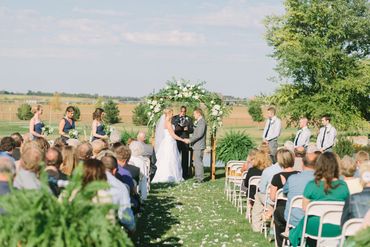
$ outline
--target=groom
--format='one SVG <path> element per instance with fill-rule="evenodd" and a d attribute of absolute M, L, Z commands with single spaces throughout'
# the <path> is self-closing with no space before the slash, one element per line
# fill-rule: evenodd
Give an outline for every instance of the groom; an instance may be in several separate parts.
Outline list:
<path fill-rule="evenodd" d="M 206 147 L 206 142 L 207 124 L 204 118 L 203 117 L 203 113 L 201 109 L 200 108 L 196 108 L 193 114 L 196 121 L 194 124 L 194 130 L 193 134 L 190 139 L 185 140 L 192 145 L 194 157 L 195 177 L 196 181 L 200 183 L 202 182 L 204 178 L 203 159 L 203 154 Z"/>
<path fill-rule="evenodd" d="M 191 117 L 190 117 L 186 115 L 187 111 L 187 110 L 186 106 L 181 106 L 180 111 L 180 113 L 172 118 L 172 123 L 175 127 L 175 134 L 182 138 L 189 138 L 189 134 L 194 132 L 193 131 L 193 125 Z M 177 145 L 178 149 L 181 154 L 182 172 L 183 172 L 182 177 L 186 180 L 189 176 L 189 145 L 181 141 L 177 141 Z"/>

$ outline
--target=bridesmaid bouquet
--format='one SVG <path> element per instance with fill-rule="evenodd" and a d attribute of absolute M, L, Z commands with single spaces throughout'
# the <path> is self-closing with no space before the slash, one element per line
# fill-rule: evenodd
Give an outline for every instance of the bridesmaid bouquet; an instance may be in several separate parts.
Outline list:
<path fill-rule="evenodd" d="M 42 129 L 42 133 L 47 136 L 53 134 L 54 132 L 54 128 L 53 128 L 49 126 L 44 126 Z"/>
<path fill-rule="evenodd" d="M 75 129 L 73 129 L 68 132 L 70 133 L 68 133 L 70 138 L 73 139 L 78 139 L 79 132 Z"/>
<path fill-rule="evenodd" d="M 109 136 L 110 136 L 114 129 L 114 128 L 107 124 L 105 124 L 104 127 L 104 131 L 108 137 Z"/>

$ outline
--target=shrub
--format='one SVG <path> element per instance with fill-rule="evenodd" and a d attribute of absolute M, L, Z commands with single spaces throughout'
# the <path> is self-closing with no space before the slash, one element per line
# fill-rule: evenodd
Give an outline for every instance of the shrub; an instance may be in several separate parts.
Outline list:
<path fill-rule="evenodd" d="M 109 186 L 104 182 L 95 182 L 90 184 L 83 189 L 81 187 L 82 175 L 82 170 L 80 167 L 74 175 L 70 183 L 64 191 L 62 196 L 59 200 L 53 196 L 49 189 L 47 182 L 46 174 L 43 174 L 42 188 L 38 191 L 34 190 L 13 190 L 10 194 L 0 197 L 0 207 L 4 209 L 6 213 L 0 216 L 0 246 L 28 246 L 32 247 L 41 246 L 58 246 L 62 247 L 73 246 L 133 246 L 126 234 L 117 224 L 113 223 L 107 216 L 114 207 L 112 204 L 98 204 L 92 202 L 92 198 L 95 197 L 98 190 L 107 188 Z"/>
<path fill-rule="evenodd" d="M 256 100 L 251 100 L 248 104 L 248 112 L 251 116 L 253 120 L 253 121 L 258 122 L 262 122 L 264 119 L 262 114 L 261 103 L 260 101 Z"/>
<path fill-rule="evenodd" d="M 118 108 L 118 104 L 116 103 L 112 100 L 108 100 L 104 105 L 104 110 L 106 114 L 105 117 L 105 121 L 106 121 L 110 124 L 118 123 L 120 121 L 120 117 L 119 116 L 120 112 Z"/>
<path fill-rule="evenodd" d="M 78 106 L 73 106 L 75 110 L 74 113 L 74 119 L 75 121 L 79 121 L 80 119 L 80 113 L 81 115 L 80 110 Z"/>
<path fill-rule="evenodd" d="M 352 156 L 355 151 L 354 146 L 353 148 L 353 143 L 345 137 L 343 136 L 339 136 L 336 144 L 333 149 L 335 153 L 337 153 L 341 158 L 346 155 Z"/>
<path fill-rule="evenodd" d="M 134 124 L 138 126 L 142 126 L 147 125 L 149 120 L 148 115 L 147 116 L 148 110 L 146 104 L 140 103 L 134 108 L 133 113 L 132 120 Z"/>
<path fill-rule="evenodd" d="M 219 140 L 216 149 L 217 159 L 225 163 L 231 160 L 245 160 L 250 150 L 255 147 L 255 143 L 252 141 L 251 137 L 244 132 L 240 131 L 231 131 L 226 133 L 225 137 Z"/>
<path fill-rule="evenodd" d="M 137 137 L 138 132 L 136 132 L 132 130 L 128 131 L 130 130 L 123 130 L 121 134 L 121 142 L 125 144 L 127 144 L 129 139 L 131 138 L 132 139 L 136 139 Z"/>
<path fill-rule="evenodd" d="M 21 120 L 30 120 L 33 116 L 33 115 L 31 111 L 32 108 L 31 107 L 29 104 L 23 103 L 25 104 L 20 105 L 17 110 L 17 117 Z"/>

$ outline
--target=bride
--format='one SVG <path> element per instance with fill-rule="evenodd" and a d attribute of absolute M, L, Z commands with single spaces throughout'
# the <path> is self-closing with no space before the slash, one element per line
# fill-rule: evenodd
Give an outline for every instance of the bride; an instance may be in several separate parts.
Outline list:
<path fill-rule="evenodd" d="M 174 129 L 171 122 L 173 115 L 173 109 L 165 109 L 163 114 L 157 123 L 155 135 L 155 149 L 157 161 L 156 165 L 157 169 L 156 173 L 152 181 L 153 183 L 164 182 L 179 182 L 183 180 L 182 175 L 182 170 L 179 152 L 177 146 L 176 140 L 185 142 L 185 140 L 181 138 L 174 133 Z"/>

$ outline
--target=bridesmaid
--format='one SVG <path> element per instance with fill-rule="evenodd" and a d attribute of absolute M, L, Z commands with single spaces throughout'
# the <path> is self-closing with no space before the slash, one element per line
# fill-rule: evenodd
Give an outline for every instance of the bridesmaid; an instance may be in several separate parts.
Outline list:
<path fill-rule="evenodd" d="M 37 106 L 33 106 L 31 111 L 34 115 L 31 119 L 29 125 L 29 131 L 33 138 L 40 137 L 44 138 L 45 137 L 42 133 L 42 129 L 44 126 L 44 125 L 41 120 L 41 118 L 40 118 L 43 112 L 43 107 L 40 105 L 35 105 Z"/>
<path fill-rule="evenodd" d="M 60 134 L 63 141 L 66 142 L 70 138 L 68 133 L 69 133 L 70 130 L 75 129 L 75 125 L 74 114 L 75 110 L 73 106 L 69 106 L 66 108 L 65 115 L 61 120 L 59 124 L 59 134 Z"/>
<path fill-rule="evenodd" d="M 92 141 L 99 139 L 108 139 L 108 136 L 105 131 L 104 128 L 105 127 L 102 120 L 104 116 L 104 110 L 100 108 L 96 108 L 96 109 L 93 114 L 92 131 Z"/>

